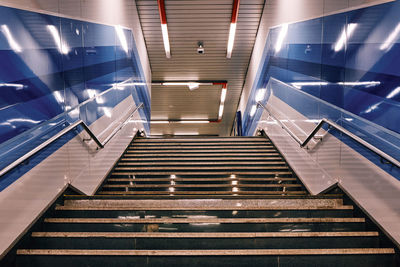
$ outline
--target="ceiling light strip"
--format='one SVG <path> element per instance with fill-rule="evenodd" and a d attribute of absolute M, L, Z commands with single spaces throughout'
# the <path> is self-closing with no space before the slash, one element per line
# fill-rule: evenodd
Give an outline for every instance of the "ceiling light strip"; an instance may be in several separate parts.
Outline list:
<path fill-rule="evenodd" d="M 228 42 L 227 47 L 227 53 L 226 57 L 231 59 L 233 47 L 234 43 L 235 35 L 236 31 L 237 21 L 239 9 L 240 0 L 234 0 L 233 5 L 231 20 Z"/>
<path fill-rule="evenodd" d="M 158 0 L 159 13 L 160 17 L 162 34 L 165 52 L 167 58 L 171 58 L 170 47 L 168 31 L 167 24 L 166 14 L 165 9 L 165 5 L 164 0 Z"/>
<path fill-rule="evenodd" d="M 214 83 L 214 85 L 216 85 L 221 84 L 222 86 L 220 101 L 220 103 L 218 115 L 218 120 L 216 121 L 220 122 L 222 119 L 222 117 L 224 109 L 224 104 L 226 99 L 227 91 L 227 83 Z"/>

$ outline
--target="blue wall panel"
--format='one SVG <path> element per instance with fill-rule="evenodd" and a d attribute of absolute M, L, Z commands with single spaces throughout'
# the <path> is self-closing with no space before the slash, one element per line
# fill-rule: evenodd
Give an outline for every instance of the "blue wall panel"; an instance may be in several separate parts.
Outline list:
<path fill-rule="evenodd" d="M 75 120 L 81 119 L 89 125 L 104 115 L 109 115 L 111 109 L 131 94 L 136 104 L 145 103 L 145 108 L 139 113 L 144 121 L 150 120 L 150 97 L 133 35 L 131 30 L 117 26 L 113 26 L 54 16 L 12 8 L 0 6 L 0 160 L 0 168 L 4 167 Z M 117 88 L 78 108 L 80 112 L 68 112 L 68 111 L 110 88 Z M 0 191 L 19 175 L 10 177 L 2 177 Z M 29 164 L 31 166 L 22 168 L 26 171 L 35 165 Z M 123 82 L 127 84 L 123 86 L 115 86 Z M 148 123 L 144 124 L 148 130 Z"/>
<path fill-rule="evenodd" d="M 254 99 L 258 90 L 265 88 L 272 77 L 335 106 L 337 109 L 326 109 L 307 104 L 305 98 L 293 99 L 291 95 L 296 95 L 295 92 L 283 92 L 279 97 L 310 119 L 319 119 L 327 117 L 356 132 L 375 145 L 386 151 L 397 159 L 400 155 L 400 68 L 400 0 L 388 3 L 382 4 L 331 15 L 309 20 L 271 28 L 264 49 L 264 56 L 254 83 L 243 117 L 244 133 L 248 135 L 254 131 L 261 113 L 260 108 L 254 115 L 250 112 L 255 103 Z M 349 122 L 344 119 L 347 115 L 339 110 L 340 108 L 359 116 L 370 123 L 364 123 L 357 119 L 353 119 Z M 372 161 L 384 168 L 377 160 Z"/>

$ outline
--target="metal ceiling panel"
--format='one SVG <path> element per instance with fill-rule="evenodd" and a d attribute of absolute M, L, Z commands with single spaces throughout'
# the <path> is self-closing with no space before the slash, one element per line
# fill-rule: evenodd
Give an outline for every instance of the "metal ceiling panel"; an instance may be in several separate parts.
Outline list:
<path fill-rule="evenodd" d="M 171 51 L 171 59 L 166 58 L 163 44 L 157 0 L 136 0 L 151 65 L 153 80 L 160 81 L 228 81 L 228 91 L 221 123 L 195 124 L 151 124 L 151 134 L 180 134 L 229 135 L 234 118 L 248 66 L 264 5 L 264 0 L 241 0 L 234 47 L 231 60 L 226 58 L 226 52 L 233 0 L 185 0 L 181 1 L 165 0 L 165 5 Z M 186 86 L 162 86 L 152 85 L 152 120 L 206 119 L 217 120 L 221 91 L 221 86 L 202 86 L 194 91 L 190 91 Z M 198 41 L 203 41 L 206 54 L 199 55 L 196 50 Z"/>

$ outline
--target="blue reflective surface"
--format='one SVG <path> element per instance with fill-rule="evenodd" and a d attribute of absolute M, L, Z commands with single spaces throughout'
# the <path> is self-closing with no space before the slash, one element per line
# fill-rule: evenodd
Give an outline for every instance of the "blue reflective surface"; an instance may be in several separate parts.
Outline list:
<path fill-rule="evenodd" d="M 278 96 L 283 100 L 304 115 L 311 119 L 319 119 L 326 117 L 333 120 L 387 152 L 396 158 L 400 158 L 400 141 L 398 137 L 400 130 L 400 60 L 400 1 L 387 3 L 299 22 L 270 29 L 259 70 L 243 116 L 244 133 L 248 135 L 253 132 L 261 115 L 261 109 L 254 114 L 250 112 L 255 103 L 255 98 L 258 90 L 266 87 L 271 77 L 275 78 L 324 101 L 360 117 L 366 121 L 356 117 L 345 120 L 349 115 L 337 110 L 307 105 L 305 98 L 290 100 L 292 92 Z M 372 160 L 383 168 L 388 167 L 377 160 Z M 357 147 L 349 142 L 352 147 Z"/>
<path fill-rule="evenodd" d="M 74 121 L 81 118 L 88 126 L 104 115 L 108 116 L 113 107 L 131 94 L 136 104 L 144 103 L 144 109 L 139 112 L 144 122 L 150 120 L 150 97 L 132 31 L 118 26 L 112 26 L 65 18 L 1 6 L 0 7 L 0 169 L 6 166 Z M 17 168 L 10 177 L 2 177 L 0 184 L 0 191 L 36 164 Z M 67 112 L 87 100 L 123 82 L 127 83 L 109 91 L 104 95 L 72 112 Z M 48 156 L 69 139 L 65 137 L 62 142 L 58 141 L 46 152 Z M 39 161 L 33 158 L 31 162 L 39 162 L 46 157 L 41 156 Z M 149 128 L 148 123 L 144 123 L 145 129 Z"/>

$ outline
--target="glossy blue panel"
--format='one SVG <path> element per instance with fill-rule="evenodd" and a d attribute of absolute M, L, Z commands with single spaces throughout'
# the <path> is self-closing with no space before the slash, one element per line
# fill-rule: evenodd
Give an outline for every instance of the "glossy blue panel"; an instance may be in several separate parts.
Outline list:
<path fill-rule="evenodd" d="M 132 96 L 136 104 L 145 103 L 145 109 L 140 113 L 144 121 L 150 120 L 150 97 L 133 35 L 129 29 L 65 18 L 0 6 L 0 168 L 4 167 L 79 118 L 90 125 L 102 116 L 110 116 L 110 110 L 127 97 Z M 1 177 L 9 182 L 1 183 L 0 190 L 20 176 L 16 175 L 11 177 Z M 83 105 L 85 101 L 109 89 L 113 89 L 98 98 Z M 20 175 L 34 166 L 34 164 L 19 168 Z M 117 86 L 117 84 L 126 82 L 127 86 Z"/>
<path fill-rule="evenodd" d="M 306 116 L 311 119 L 320 119 L 324 117 L 332 119 L 395 157 L 400 157 L 400 138 L 396 137 L 400 131 L 400 55 L 400 1 L 392 2 L 300 22 L 288 24 L 286 34 L 282 34 L 283 25 L 270 29 L 264 50 L 265 58 L 260 66 L 243 117 L 244 133 L 248 135 L 254 131 L 258 120 L 258 111 L 254 114 L 250 114 L 251 109 L 255 102 L 256 92 L 267 85 L 271 77 L 282 81 L 295 88 L 290 93 L 283 91 L 277 93 L 280 98 Z M 299 98 L 295 90 L 300 90 L 327 102 L 332 105 L 312 105 L 306 97 Z M 364 149 L 360 149 L 349 140 L 344 140 L 376 164 L 387 170 L 387 165 L 383 164 L 374 156 Z M 348 114 L 359 115 L 353 117 Z"/>

